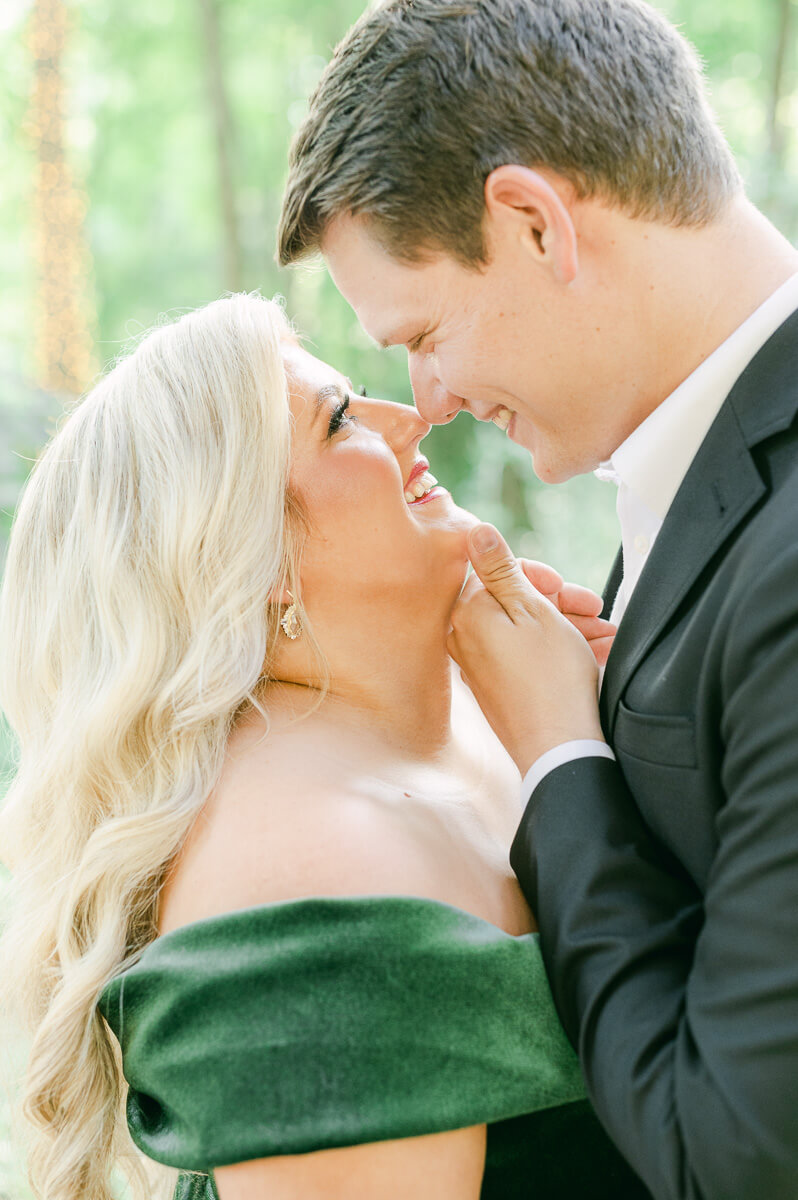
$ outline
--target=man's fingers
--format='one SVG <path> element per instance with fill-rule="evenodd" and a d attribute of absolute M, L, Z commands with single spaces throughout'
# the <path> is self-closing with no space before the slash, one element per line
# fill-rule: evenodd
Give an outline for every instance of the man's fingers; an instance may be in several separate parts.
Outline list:
<path fill-rule="evenodd" d="M 618 628 L 600 617 L 586 617 L 566 611 L 565 616 L 583 635 L 586 639 L 591 641 L 597 638 L 608 636 L 614 636 Z"/>
<path fill-rule="evenodd" d="M 517 560 L 526 577 L 538 591 L 553 600 L 564 584 L 562 576 L 553 568 L 543 563 L 523 558 Z"/>
<path fill-rule="evenodd" d="M 565 614 L 576 613 L 584 616 L 597 617 L 601 613 L 603 606 L 602 598 L 590 589 L 573 583 L 565 583 L 559 590 L 559 602 L 558 606 Z"/>
<path fill-rule="evenodd" d="M 609 635 L 611 627 L 598 618 L 603 606 L 601 598 L 588 588 L 564 582 L 558 572 L 545 564 L 531 560 L 516 559 L 503 537 L 492 525 L 482 523 L 469 531 L 468 548 L 473 570 L 461 591 L 460 602 L 474 600 L 479 590 L 484 589 L 512 616 L 521 611 L 536 613 L 535 595 L 551 602 L 588 640 Z"/>
<path fill-rule="evenodd" d="M 606 665 L 614 640 L 614 633 L 613 635 L 589 640 L 588 644 L 599 666 Z"/>
<path fill-rule="evenodd" d="M 518 558 L 518 562 L 528 580 L 540 592 L 565 614 L 575 613 L 585 616 L 598 616 L 603 609 L 603 602 L 600 596 L 590 589 L 573 583 L 566 583 L 558 572 L 549 565 L 533 560 Z"/>

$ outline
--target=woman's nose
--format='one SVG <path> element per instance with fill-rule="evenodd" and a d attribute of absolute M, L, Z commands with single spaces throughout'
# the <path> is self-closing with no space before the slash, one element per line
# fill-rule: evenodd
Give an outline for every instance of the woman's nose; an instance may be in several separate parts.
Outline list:
<path fill-rule="evenodd" d="M 431 425 L 421 415 L 415 406 L 391 401 L 369 398 L 357 397 L 351 402 L 355 414 L 360 416 L 365 423 L 380 432 L 393 449 L 402 449 L 413 441 L 420 441 L 430 431 Z"/>

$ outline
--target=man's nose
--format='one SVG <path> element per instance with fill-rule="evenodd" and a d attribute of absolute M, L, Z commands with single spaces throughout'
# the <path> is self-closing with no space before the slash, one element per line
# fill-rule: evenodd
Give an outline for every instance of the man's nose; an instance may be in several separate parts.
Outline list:
<path fill-rule="evenodd" d="M 410 353 L 408 357 L 408 365 L 415 406 L 423 418 L 431 424 L 439 425 L 450 422 L 463 406 L 463 402 L 460 397 L 448 391 L 439 379 L 433 355 L 417 355 Z"/>

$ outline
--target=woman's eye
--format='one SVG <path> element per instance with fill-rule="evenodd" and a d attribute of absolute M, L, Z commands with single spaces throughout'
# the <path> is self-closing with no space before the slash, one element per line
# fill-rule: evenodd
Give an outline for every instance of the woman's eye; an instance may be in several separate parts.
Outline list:
<path fill-rule="evenodd" d="M 328 428 L 328 438 L 336 432 L 347 422 L 355 422 L 359 419 L 353 414 L 347 414 L 346 411 L 349 406 L 349 396 L 333 411 Z"/>

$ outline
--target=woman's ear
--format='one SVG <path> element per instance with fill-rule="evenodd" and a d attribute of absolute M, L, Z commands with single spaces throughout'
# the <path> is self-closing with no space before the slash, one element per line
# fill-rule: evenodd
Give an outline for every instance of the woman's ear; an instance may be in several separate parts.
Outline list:
<path fill-rule="evenodd" d="M 494 235 L 501 232 L 513 236 L 541 267 L 550 271 L 556 282 L 569 285 L 578 273 L 578 251 L 576 230 L 566 199 L 572 191 L 571 185 L 562 179 L 563 195 L 538 171 L 516 164 L 505 164 L 493 170 L 486 179 L 484 191 L 488 220 L 494 227 Z"/>
<path fill-rule="evenodd" d="M 293 601 L 292 593 L 286 588 L 272 588 L 267 594 L 267 599 L 270 604 L 283 604 L 290 605 Z"/>

